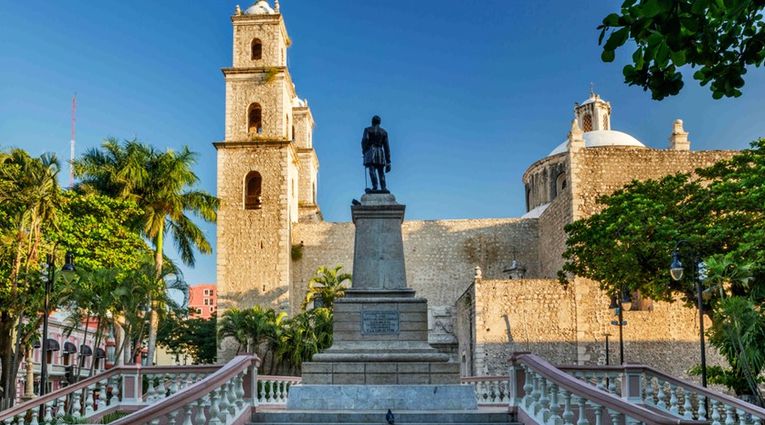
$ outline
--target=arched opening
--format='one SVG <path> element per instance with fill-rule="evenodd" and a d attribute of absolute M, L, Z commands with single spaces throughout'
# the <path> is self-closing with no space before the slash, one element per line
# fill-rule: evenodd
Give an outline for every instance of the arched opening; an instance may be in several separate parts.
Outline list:
<path fill-rule="evenodd" d="M 262 43 L 260 39 L 256 38 L 252 40 L 251 47 L 251 59 L 254 60 L 258 60 L 262 59 Z"/>
<path fill-rule="evenodd" d="M 556 196 L 564 191 L 567 187 L 566 174 L 565 172 L 562 172 L 557 176 L 556 181 Z"/>
<path fill-rule="evenodd" d="M 527 212 L 531 210 L 531 191 L 530 187 L 527 186 L 526 189 L 526 194 L 525 198 L 526 202 L 526 210 Z"/>
<path fill-rule="evenodd" d="M 256 171 L 252 171 L 247 174 L 245 181 L 244 206 L 245 209 L 260 209 L 262 205 L 261 195 L 262 193 L 262 176 Z"/>
<path fill-rule="evenodd" d="M 259 103 L 254 103 L 249 106 L 248 111 L 248 133 L 251 135 L 258 134 L 262 134 L 262 109 Z"/>
<path fill-rule="evenodd" d="M 592 116 L 588 113 L 585 113 L 582 120 L 583 124 L 582 126 L 584 132 L 588 132 L 593 130 Z"/>

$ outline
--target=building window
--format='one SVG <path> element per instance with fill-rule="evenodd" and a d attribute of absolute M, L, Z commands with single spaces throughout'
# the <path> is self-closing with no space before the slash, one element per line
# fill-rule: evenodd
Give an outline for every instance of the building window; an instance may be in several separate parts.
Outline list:
<path fill-rule="evenodd" d="M 592 131 L 593 130 L 592 115 L 588 113 L 583 116 L 583 131 L 586 132 Z"/>
<path fill-rule="evenodd" d="M 295 128 L 293 124 L 292 129 L 292 139 L 291 137 L 292 142 L 295 142 L 296 138 L 295 137 Z"/>
<path fill-rule="evenodd" d="M 262 109 L 259 103 L 254 103 L 249 106 L 247 115 L 248 117 L 248 133 L 251 135 L 257 134 L 261 134 L 263 130 L 262 127 Z"/>
<path fill-rule="evenodd" d="M 209 289 L 204 289 L 203 292 L 204 295 L 209 295 Z"/>
<path fill-rule="evenodd" d="M 205 306 L 209 306 L 210 304 L 210 300 L 206 298 L 204 300 L 204 304 Z"/>
<path fill-rule="evenodd" d="M 209 295 L 212 296 L 214 295 L 214 291 L 213 289 L 209 289 Z"/>
<path fill-rule="evenodd" d="M 567 187 L 566 174 L 565 172 L 561 172 L 557 177 L 556 180 L 556 196 L 564 191 Z"/>
<path fill-rule="evenodd" d="M 251 47 L 251 59 L 254 60 L 258 60 L 262 59 L 262 44 L 261 40 L 256 38 L 252 40 Z"/>
<path fill-rule="evenodd" d="M 261 175 L 256 171 L 252 171 L 245 177 L 245 194 L 244 209 L 259 209 L 262 205 L 261 201 L 262 181 Z"/>

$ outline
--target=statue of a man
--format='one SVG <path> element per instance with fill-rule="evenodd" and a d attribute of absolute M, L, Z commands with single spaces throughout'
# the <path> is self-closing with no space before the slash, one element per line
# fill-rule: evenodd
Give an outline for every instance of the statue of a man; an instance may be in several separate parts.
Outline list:
<path fill-rule="evenodd" d="M 361 142 L 363 155 L 363 164 L 368 169 L 372 185 L 371 192 L 376 192 L 389 193 L 386 184 L 385 173 L 391 171 L 390 151 L 387 132 L 380 126 L 381 122 L 381 118 L 375 115 L 372 119 L 372 126 L 365 128 Z M 378 178 L 380 186 L 378 191 Z"/>

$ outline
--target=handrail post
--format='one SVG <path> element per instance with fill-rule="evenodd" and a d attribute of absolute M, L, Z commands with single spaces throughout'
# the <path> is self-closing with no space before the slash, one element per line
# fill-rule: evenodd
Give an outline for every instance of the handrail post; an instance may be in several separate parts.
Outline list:
<path fill-rule="evenodd" d="M 622 391 L 621 396 L 629 402 L 632 403 L 639 404 L 643 403 L 642 392 L 642 380 L 643 368 L 639 366 L 624 365 L 622 379 Z"/>
<path fill-rule="evenodd" d="M 511 407 L 515 407 L 519 406 L 524 395 L 523 392 L 523 387 L 526 380 L 526 374 L 524 369 L 520 367 L 519 356 L 529 353 L 523 352 L 513 353 L 510 359 L 508 390 L 509 394 L 509 404 Z"/>
<path fill-rule="evenodd" d="M 254 359 L 250 364 L 249 368 L 248 373 L 250 381 L 250 392 L 251 402 L 253 407 L 258 407 L 257 374 L 258 374 L 257 367 L 257 363 Z"/>
<path fill-rule="evenodd" d="M 142 388 L 143 386 L 141 380 L 140 367 L 136 366 L 123 366 L 122 379 L 122 388 L 121 390 L 122 400 L 121 404 L 134 405 L 142 403 Z"/>

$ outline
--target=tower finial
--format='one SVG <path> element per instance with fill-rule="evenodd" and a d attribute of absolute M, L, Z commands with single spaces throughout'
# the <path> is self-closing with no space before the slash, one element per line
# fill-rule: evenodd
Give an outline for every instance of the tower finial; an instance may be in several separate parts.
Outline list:
<path fill-rule="evenodd" d="M 275 0 L 274 3 L 274 9 L 276 13 L 280 13 L 280 4 L 279 0 Z"/>
<path fill-rule="evenodd" d="M 594 82 L 591 82 L 590 85 L 590 93 L 591 97 L 595 97 L 596 95 L 595 91 L 594 90 L 595 85 Z"/>

